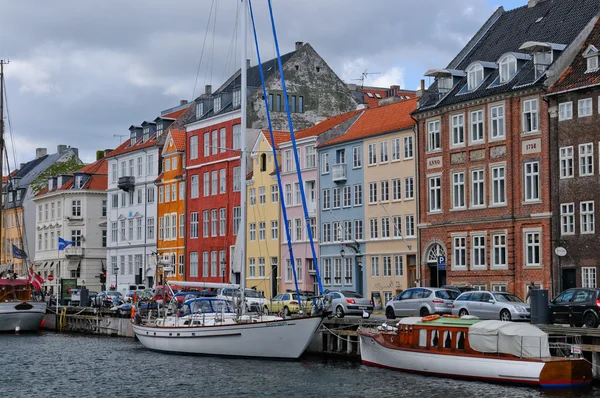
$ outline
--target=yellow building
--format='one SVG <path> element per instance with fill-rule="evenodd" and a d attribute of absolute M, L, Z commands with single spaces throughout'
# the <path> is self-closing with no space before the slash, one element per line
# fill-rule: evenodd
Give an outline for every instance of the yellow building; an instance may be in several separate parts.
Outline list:
<path fill-rule="evenodd" d="M 247 178 L 247 200 L 246 207 L 247 211 L 246 256 L 246 287 L 262 291 L 268 300 L 277 294 L 281 274 L 280 269 L 280 244 L 281 212 L 279 194 L 269 131 L 263 131 L 258 136 L 251 153 L 252 165 L 252 171 Z M 280 143 L 289 140 L 289 133 L 283 132 L 274 132 L 276 150 Z"/>
<path fill-rule="evenodd" d="M 8 208 L 2 212 L 3 217 L 1 234 L 2 246 L 2 256 L 0 259 L 0 264 L 12 265 L 15 272 L 21 276 L 26 274 L 26 270 L 23 264 L 23 259 L 13 258 L 12 246 L 13 244 L 19 248 L 23 248 L 22 238 L 24 240 L 23 229 L 23 207 L 17 207 L 15 208 Z"/>

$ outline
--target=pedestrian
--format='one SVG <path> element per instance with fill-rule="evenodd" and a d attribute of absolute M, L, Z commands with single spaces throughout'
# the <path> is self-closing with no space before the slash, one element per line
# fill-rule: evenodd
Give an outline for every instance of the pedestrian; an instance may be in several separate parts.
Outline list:
<path fill-rule="evenodd" d="M 530 303 L 530 301 L 532 290 L 535 289 L 535 285 L 533 281 L 531 281 L 528 287 L 528 290 L 526 296 L 526 300 L 525 300 L 529 305 Z"/>

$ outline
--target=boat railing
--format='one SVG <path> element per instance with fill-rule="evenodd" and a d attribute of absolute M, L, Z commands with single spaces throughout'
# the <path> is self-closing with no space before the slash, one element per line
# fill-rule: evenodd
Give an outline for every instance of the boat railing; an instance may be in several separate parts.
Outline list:
<path fill-rule="evenodd" d="M 581 335 L 567 334 L 565 335 L 554 335 L 548 337 L 549 343 L 549 347 L 553 356 L 559 356 L 567 358 L 582 358 L 582 339 Z"/>

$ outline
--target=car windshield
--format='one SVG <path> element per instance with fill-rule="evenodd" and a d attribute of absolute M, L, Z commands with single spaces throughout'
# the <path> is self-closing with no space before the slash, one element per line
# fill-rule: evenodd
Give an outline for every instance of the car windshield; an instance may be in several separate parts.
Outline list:
<path fill-rule="evenodd" d="M 501 293 L 495 293 L 494 295 L 495 299 L 499 302 L 507 302 L 520 303 L 524 303 L 520 298 L 515 295 L 511 294 Z"/>
<path fill-rule="evenodd" d="M 245 295 L 246 297 L 257 298 L 261 298 L 261 296 L 257 291 L 251 290 L 247 290 L 245 291 Z"/>
<path fill-rule="evenodd" d="M 455 300 L 459 295 L 459 293 L 455 291 L 451 290 L 439 290 L 435 292 L 435 296 L 438 298 L 451 300 Z"/>
<path fill-rule="evenodd" d="M 361 295 L 353 291 L 342 291 L 342 293 L 345 297 L 352 298 L 363 298 Z"/>

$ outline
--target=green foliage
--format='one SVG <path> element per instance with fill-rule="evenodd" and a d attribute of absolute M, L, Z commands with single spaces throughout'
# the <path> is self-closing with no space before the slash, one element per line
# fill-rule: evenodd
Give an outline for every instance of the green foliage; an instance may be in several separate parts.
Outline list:
<path fill-rule="evenodd" d="M 49 167 L 43 172 L 34 179 L 30 185 L 33 193 L 35 194 L 46 188 L 50 177 L 54 177 L 65 174 L 70 174 L 78 170 L 82 167 L 82 163 L 77 156 L 73 155 L 70 159 L 62 162 L 56 162 Z"/>
<path fill-rule="evenodd" d="M 97 150 L 96 153 L 96 160 L 99 160 L 103 158 L 104 156 L 104 151 L 102 150 Z"/>

